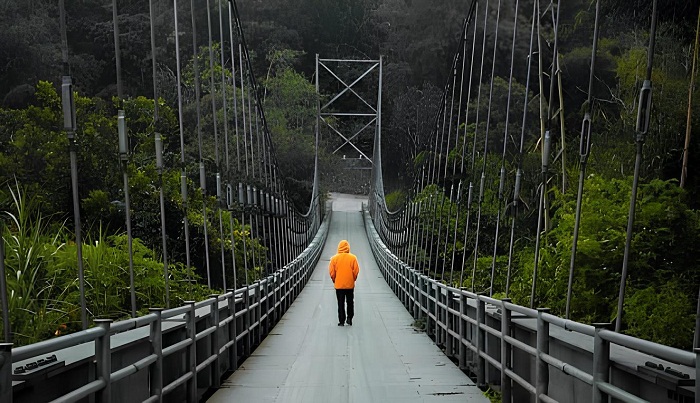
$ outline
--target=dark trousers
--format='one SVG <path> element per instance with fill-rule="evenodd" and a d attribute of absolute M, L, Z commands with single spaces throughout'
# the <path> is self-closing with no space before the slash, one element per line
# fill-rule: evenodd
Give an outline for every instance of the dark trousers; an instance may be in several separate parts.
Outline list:
<path fill-rule="evenodd" d="M 346 319 L 346 312 L 345 305 L 347 302 L 347 319 L 351 321 L 354 315 L 354 289 L 336 289 L 336 293 L 338 305 L 338 315 L 339 323 L 345 323 Z"/>

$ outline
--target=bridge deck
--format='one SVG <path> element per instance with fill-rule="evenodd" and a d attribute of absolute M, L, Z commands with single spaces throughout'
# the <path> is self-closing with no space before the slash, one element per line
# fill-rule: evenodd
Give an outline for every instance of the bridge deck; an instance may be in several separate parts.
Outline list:
<path fill-rule="evenodd" d="M 383 280 L 372 255 L 365 233 L 360 211 L 362 199 L 346 196 L 334 195 L 334 205 L 329 237 L 318 265 L 306 287 L 272 332 L 242 365 L 209 400 L 209 402 L 416 402 L 489 402 L 475 384 L 443 354 L 424 333 L 415 331 L 412 325 L 413 319 Z M 337 327 L 337 307 L 333 286 L 327 273 L 327 265 L 341 239 L 348 239 L 352 250 L 358 257 L 361 269 L 355 292 L 355 317 L 353 326 Z"/>

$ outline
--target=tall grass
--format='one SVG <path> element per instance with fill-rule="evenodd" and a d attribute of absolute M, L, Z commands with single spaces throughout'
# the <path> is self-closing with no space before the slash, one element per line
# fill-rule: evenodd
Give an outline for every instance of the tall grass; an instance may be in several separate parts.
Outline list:
<path fill-rule="evenodd" d="M 48 274 L 47 265 L 55 254 L 64 248 L 63 237 L 65 228 L 63 224 L 53 225 L 42 216 L 36 199 L 28 197 L 17 183 L 14 189 L 10 186 L 11 209 L 1 212 L 9 222 L 2 236 L 6 253 L 5 260 L 8 291 L 8 300 L 13 342 L 17 345 L 29 344 L 49 337 L 56 332 L 76 307 L 61 300 L 62 292 L 56 289 L 57 279 Z"/>
<path fill-rule="evenodd" d="M 18 185 L 9 189 L 11 207 L 2 213 L 9 222 L 2 235 L 6 253 L 5 261 L 8 291 L 9 312 L 13 343 L 17 345 L 26 345 L 81 329 L 80 310 L 80 299 L 77 263 L 77 246 L 72 240 L 72 235 L 61 221 L 57 223 L 42 215 L 41 206 L 36 199 L 28 197 L 25 190 Z M 109 235 L 101 227 L 94 238 L 88 236 L 83 247 L 83 258 L 85 278 L 85 293 L 89 319 L 102 318 L 120 319 L 130 316 L 130 297 L 128 267 L 129 258 L 124 234 Z M 146 313 L 149 307 L 164 307 L 165 288 L 162 262 L 155 252 L 147 247 L 139 239 L 134 239 L 134 262 L 137 305 L 140 313 Z M 198 276 L 180 263 L 173 263 L 169 265 L 171 302 L 175 305 L 187 300 L 203 300 L 216 291 L 196 283 Z M 195 279 L 194 284 L 185 279 Z"/>
<path fill-rule="evenodd" d="M 117 319 L 127 315 L 130 310 L 124 307 L 129 297 L 128 280 L 128 271 L 124 270 L 123 260 L 120 251 L 110 246 L 106 239 L 106 234 L 100 229 L 97 238 L 93 240 L 87 237 L 82 249 L 85 285 L 86 304 L 89 318 Z M 79 304 L 80 299 L 77 271 L 77 246 L 72 243 L 55 255 L 50 270 L 61 283 L 66 292 L 64 297 L 73 304 Z M 72 318 L 70 325 L 77 322 L 78 318 Z"/>
<path fill-rule="evenodd" d="M 100 318 L 121 319 L 129 316 L 131 308 L 129 283 L 127 238 L 125 234 L 108 235 L 101 228 L 94 238 L 87 237 L 83 250 L 85 277 L 85 290 L 89 318 Z M 160 258 L 137 238 L 133 238 L 133 253 L 137 310 L 141 313 L 147 313 L 149 307 L 165 307 L 165 284 L 163 276 L 163 264 Z M 191 270 L 187 271 L 180 263 L 169 263 L 170 292 L 172 301 L 176 304 L 186 300 L 200 300 L 206 298 L 215 291 L 196 283 L 199 278 Z M 78 304 L 79 296 L 75 274 L 76 251 L 74 245 L 69 245 L 55 255 L 54 263 L 51 268 L 64 283 L 64 288 L 72 290 L 66 297 L 74 304 Z M 190 283 L 187 278 L 195 280 L 194 284 Z"/>

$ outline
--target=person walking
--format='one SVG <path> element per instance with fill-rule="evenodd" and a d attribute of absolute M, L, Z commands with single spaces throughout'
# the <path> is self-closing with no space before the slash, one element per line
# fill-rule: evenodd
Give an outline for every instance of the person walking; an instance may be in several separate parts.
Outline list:
<path fill-rule="evenodd" d="M 354 289 L 356 280 L 360 270 L 356 255 L 350 253 L 350 246 L 347 240 L 341 240 L 338 245 L 337 254 L 331 258 L 329 266 L 329 273 L 335 287 L 338 306 L 338 326 L 344 326 L 345 323 L 352 326 L 352 321 L 354 314 Z M 345 306 L 347 302 L 347 316 Z"/>

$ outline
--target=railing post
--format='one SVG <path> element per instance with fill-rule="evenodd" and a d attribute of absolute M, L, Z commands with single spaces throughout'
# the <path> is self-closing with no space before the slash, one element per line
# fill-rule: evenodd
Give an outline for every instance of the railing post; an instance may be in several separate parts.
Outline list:
<path fill-rule="evenodd" d="M 424 315 L 425 323 L 426 335 L 428 332 L 428 328 L 430 308 L 430 304 L 429 283 L 424 275 L 419 275 L 420 293 L 419 298 L 420 296 L 421 315 Z"/>
<path fill-rule="evenodd" d="M 476 359 L 477 365 L 477 386 L 482 387 L 486 387 L 485 378 L 486 366 L 485 359 L 480 355 L 485 352 L 485 331 L 481 328 L 485 323 L 485 302 L 481 298 L 481 294 L 477 294 L 477 324 L 476 328 L 477 348 L 477 355 Z"/>
<path fill-rule="evenodd" d="M 410 270 L 408 266 L 404 263 L 401 267 L 402 267 L 402 281 L 403 287 L 404 305 L 407 310 L 411 309 L 410 305 L 411 295 L 409 280 L 409 276 Z"/>
<path fill-rule="evenodd" d="M 450 294 L 449 290 L 445 287 L 439 286 L 441 294 L 441 298 L 443 299 L 441 321 L 445 325 L 440 327 L 441 333 L 442 333 L 441 338 L 444 344 L 447 352 L 449 350 L 448 346 L 449 332 L 449 312 L 450 298 Z"/>
<path fill-rule="evenodd" d="M 403 295 L 401 294 L 401 290 L 403 283 L 401 276 L 402 276 L 401 267 L 401 262 L 394 258 L 392 264 L 392 274 L 394 286 L 395 293 L 403 303 Z"/>
<path fill-rule="evenodd" d="M 0 343 L 0 402 L 12 403 L 13 399 L 12 376 L 12 343 Z"/>
<path fill-rule="evenodd" d="M 275 299 L 274 303 L 275 309 L 275 324 L 279 322 L 283 315 L 283 287 L 284 283 L 283 274 L 283 270 L 278 270 L 275 275 Z"/>
<path fill-rule="evenodd" d="M 537 339 L 536 343 L 537 347 L 536 366 L 536 401 L 538 402 L 543 401 L 542 396 L 546 396 L 548 393 L 549 375 L 549 365 L 542 358 L 542 354 L 549 354 L 549 323 L 544 320 L 543 314 L 549 312 L 549 308 L 537 308 Z"/>
<path fill-rule="evenodd" d="M 245 329 L 246 333 L 244 345 L 244 354 L 247 358 L 251 353 L 252 340 L 251 331 L 251 324 L 250 293 L 250 286 L 246 285 L 244 292 L 244 308 L 245 312 L 243 316 L 243 325 Z"/>
<path fill-rule="evenodd" d="M 700 403 L 700 381 L 697 376 L 700 376 L 700 348 L 695 348 L 694 351 L 696 355 L 695 364 L 696 362 L 696 370 L 695 391 L 695 403 Z"/>
<path fill-rule="evenodd" d="M 213 294 L 209 297 L 214 298 L 214 302 L 211 307 L 211 311 L 210 322 L 215 328 L 214 332 L 210 335 L 211 356 L 216 355 L 217 359 L 212 362 L 212 386 L 216 388 L 220 387 L 221 374 L 220 370 L 219 353 L 220 349 L 219 330 L 220 319 L 219 316 L 219 295 Z"/>
<path fill-rule="evenodd" d="M 506 370 L 511 368 L 512 364 L 512 345 L 506 340 L 506 336 L 511 336 L 512 317 L 512 313 L 507 305 L 512 301 L 509 297 L 502 300 L 501 321 L 501 381 L 502 403 L 510 403 L 512 400 L 512 384 L 510 379 L 506 373 Z"/>
<path fill-rule="evenodd" d="M 258 345 L 261 343 L 263 336 L 262 310 L 262 286 L 260 281 L 256 283 L 255 292 L 255 300 L 257 303 L 255 316 L 257 332 L 256 345 Z M 303 284 L 300 285 L 303 286 Z"/>
<path fill-rule="evenodd" d="M 418 319 L 423 319 L 423 310 L 425 307 L 427 312 L 427 299 L 424 297 L 426 290 L 424 278 L 420 273 L 417 273 L 417 291 L 416 289 L 417 296 L 416 300 L 418 304 Z M 426 322 L 427 325 L 427 319 Z"/>
<path fill-rule="evenodd" d="M 445 347 L 445 351 L 450 352 L 449 343 L 449 337 L 450 321 L 449 317 L 450 299 L 450 294 L 449 290 L 445 287 L 440 290 L 445 292 L 442 296 L 443 300 L 442 321 L 445 328 L 441 327 L 442 337 Z"/>
<path fill-rule="evenodd" d="M 298 259 L 295 264 L 294 266 L 293 279 L 293 289 L 294 291 L 292 295 L 291 301 L 295 300 L 300 291 L 299 287 L 300 281 L 300 270 L 303 266 L 303 263 L 301 259 Z"/>
<path fill-rule="evenodd" d="M 467 347 L 465 343 L 467 336 L 467 325 L 468 323 L 466 319 L 468 312 L 468 298 L 464 290 L 460 290 L 460 303 L 459 332 L 460 336 L 459 345 L 459 360 L 459 367 L 463 370 L 467 368 Z"/>
<path fill-rule="evenodd" d="M 426 279 L 425 282 L 427 290 L 427 302 L 428 312 L 426 316 L 426 332 L 429 336 L 433 335 L 436 341 L 438 339 L 434 336 L 435 334 L 435 329 L 432 328 L 436 326 L 434 322 L 437 320 L 437 305 L 436 301 L 437 297 L 434 284 Z M 431 312 L 435 319 L 436 320 L 431 320 Z"/>
<path fill-rule="evenodd" d="M 111 357 L 110 334 L 111 319 L 95 319 L 94 322 L 96 326 L 101 328 L 106 332 L 95 340 L 96 375 L 96 379 L 102 379 L 105 383 L 105 387 L 96 393 L 96 401 L 100 403 L 109 403 L 111 400 Z"/>
<path fill-rule="evenodd" d="M 271 289 L 274 295 L 274 281 L 272 277 L 268 277 L 265 283 L 264 292 L 265 305 L 264 307 L 263 314 L 267 315 L 265 322 L 266 323 L 265 330 L 265 335 L 269 334 L 270 330 L 274 325 L 273 319 L 274 317 L 274 312 L 271 312 L 271 306 L 274 307 L 272 304 L 274 297 L 270 295 Z"/>
<path fill-rule="evenodd" d="M 289 280 L 289 265 L 284 267 L 281 276 L 281 303 L 280 308 L 281 306 L 280 318 L 287 310 L 287 303 L 288 297 L 287 299 Z"/>
<path fill-rule="evenodd" d="M 230 289 L 227 291 L 231 294 L 228 299 L 228 312 L 232 319 L 229 323 L 228 328 L 228 340 L 233 342 L 229 348 L 228 352 L 230 369 L 235 371 L 237 368 L 238 351 L 237 350 L 237 323 L 236 314 L 235 291 L 234 289 Z"/>
<path fill-rule="evenodd" d="M 275 308 L 273 303 L 274 299 L 274 278 L 269 276 L 265 284 L 264 296 L 265 300 L 264 314 L 267 315 L 265 322 L 266 322 L 266 329 L 265 334 L 269 334 L 270 330 L 274 325 L 274 309 L 272 309 L 272 313 L 270 307 Z M 273 295 L 271 297 L 271 290 Z"/>
<path fill-rule="evenodd" d="M 280 319 L 287 310 L 286 300 L 287 302 L 286 293 L 288 282 L 288 266 L 285 266 L 281 273 L 280 296 Z"/>
<path fill-rule="evenodd" d="M 601 403 L 607 400 L 605 394 L 599 389 L 598 384 L 600 382 L 609 382 L 609 364 L 610 344 L 600 336 L 600 331 L 606 329 L 611 324 L 607 323 L 594 323 L 595 330 L 594 339 L 593 373 L 592 398 L 592 403 Z"/>
<path fill-rule="evenodd" d="M 272 311 L 271 328 L 278 322 L 279 315 L 278 314 L 278 307 L 277 303 L 278 299 L 278 292 L 279 288 L 277 278 L 278 280 L 277 272 L 274 272 L 272 276 L 273 283 L 272 286 L 273 295 L 272 300 Z"/>
<path fill-rule="evenodd" d="M 396 264 L 397 264 L 396 274 L 397 278 L 397 289 L 400 293 L 399 298 L 405 308 L 407 305 L 406 301 L 407 299 L 405 284 L 405 267 L 401 261 L 397 260 Z"/>
<path fill-rule="evenodd" d="M 402 263 L 393 257 L 387 256 L 390 261 L 391 271 L 391 277 L 392 289 L 397 298 L 401 301 L 403 301 L 402 295 L 401 297 L 400 292 L 401 287 L 400 272 L 400 264 Z"/>
<path fill-rule="evenodd" d="M 457 329 L 455 329 L 454 323 L 454 317 L 450 314 L 450 309 L 454 309 L 455 305 L 453 293 L 448 289 L 446 289 L 447 293 L 445 314 L 446 330 L 445 334 L 446 340 L 446 352 L 449 357 L 454 357 L 454 339 L 451 334 L 449 330 L 459 330 L 457 325 Z"/>
<path fill-rule="evenodd" d="M 413 316 L 415 320 L 419 319 L 420 315 L 420 285 L 419 281 L 420 277 L 418 275 L 415 270 L 412 270 L 412 281 L 411 286 L 413 294 L 413 300 L 414 304 L 413 309 Z"/>
<path fill-rule="evenodd" d="M 286 271 L 285 294 L 285 313 L 291 305 L 292 296 L 293 292 L 293 271 L 296 263 L 290 263 L 287 268 Z"/>
<path fill-rule="evenodd" d="M 270 301 L 273 299 L 270 296 L 270 290 L 273 289 L 269 286 L 272 282 L 272 277 L 267 277 L 265 280 L 265 284 L 263 287 L 262 297 L 265 301 L 265 304 L 262 310 L 263 315 L 267 315 L 265 318 L 265 332 L 263 336 L 269 333 L 272 326 L 272 319 L 275 314 L 270 312 Z"/>
<path fill-rule="evenodd" d="M 151 350 L 157 357 L 155 362 L 149 367 L 150 377 L 150 396 L 158 396 L 157 402 L 162 402 L 163 400 L 162 392 L 163 386 L 163 366 L 162 343 L 162 314 L 163 308 L 150 308 L 149 312 L 156 315 L 156 320 L 150 324 L 150 334 Z"/>
<path fill-rule="evenodd" d="M 416 287 L 415 278 L 415 271 L 410 266 L 406 266 L 406 281 L 407 305 L 407 309 L 415 318 L 415 291 Z"/>
<path fill-rule="evenodd" d="M 396 290 L 395 293 L 404 306 L 405 306 L 404 280 L 403 263 L 395 257 L 394 260 L 394 281 Z"/>
<path fill-rule="evenodd" d="M 435 343 L 439 346 L 444 347 L 443 329 L 442 325 L 444 321 L 443 315 L 444 313 L 443 307 L 444 305 L 444 301 L 443 289 L 438 282 L 433 283 L 433 288 L 435 291 Z"/>
<path fill-rule="evenodd" d="M 196 322 L 195 301 L 185 301 L 184 304 L 189 306 L 189 310 L 186 315 L 186 337 L 190 339 L 191 343 L 188 347 L 186 354 L 186 363 L 187 369 L 191 374 L 191 376 L 187 383 L 187 400 L 191 402 L 197 401 L 197 358 L 196 349 L 197 351 L 196 338 L 197 333 L 196 328 Z"/>
<path fill-rule="evenodd" d="M 299 261 L 299 266 L 297 272 L 296 290 L 295 295 L 295 299 L 300 294 L 302 290 L 303 284 L 304 271 L 303 271 L 305 264 L 304 257 L 302 257 Z M 303 247 L 301 247 L 300 254 L 303 250 Z"/>

